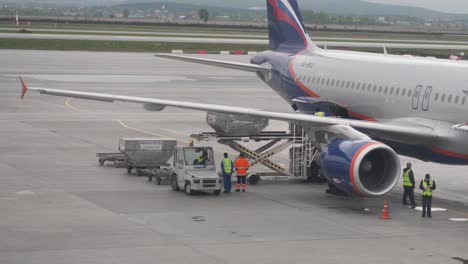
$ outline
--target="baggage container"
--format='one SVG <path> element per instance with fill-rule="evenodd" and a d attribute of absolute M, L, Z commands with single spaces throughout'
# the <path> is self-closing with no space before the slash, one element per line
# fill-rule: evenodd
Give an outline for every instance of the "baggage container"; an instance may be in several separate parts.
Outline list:
<path fill-rule="evenodd" d="M 126 137 L 124 138 L 120 138 L 119 143 L 119 150 L 127 157 L 127 161 L 130 168 L 153 168 L 167 165 L 167 163 L 172 156 L 177 143 L 176 139 L 160 138 L 130 138 Z"/>

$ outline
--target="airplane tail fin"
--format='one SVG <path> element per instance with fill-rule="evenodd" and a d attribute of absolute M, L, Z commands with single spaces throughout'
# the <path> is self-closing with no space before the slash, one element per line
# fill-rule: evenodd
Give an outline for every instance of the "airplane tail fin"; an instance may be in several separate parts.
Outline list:
<path fill-rule="evenodd" d="M 269 39 L 269 45 L 271 50 L 283 52 L 294 53 L 301 51 L 308 48 L 317 48 L 311 41 L 304 24 L 297 0 L 267 0 L 268 21 Z"/>

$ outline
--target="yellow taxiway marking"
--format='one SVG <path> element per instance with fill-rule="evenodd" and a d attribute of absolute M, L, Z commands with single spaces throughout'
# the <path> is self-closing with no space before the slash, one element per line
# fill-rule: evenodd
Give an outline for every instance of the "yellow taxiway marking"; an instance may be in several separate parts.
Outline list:
<path fill-rule="evenodd" d="M 75 107 L 74 106 L 70 104 L 70 101 L 73 99 L 71 98 L 67 98 L 65 101 L 65 106 L 73 110 L 77 111 L 81 110 L 79 108 Z"/>
<path fill-rule="evenodd" d="M 130 126 L 125 123 L 121 120 L 117 120 L 118 123 L 125 128 L 136 131 L 142 133 L 146 134 L 160 137 L 164 137 L 166 138 L 169 136 L 159 134 L 152 132 L 136 128 Z M 177 139 L 181 141 L 185 141 L 187 140 L 176 138 Z M 171 138 L 173 138 L 172 136 Z"/>

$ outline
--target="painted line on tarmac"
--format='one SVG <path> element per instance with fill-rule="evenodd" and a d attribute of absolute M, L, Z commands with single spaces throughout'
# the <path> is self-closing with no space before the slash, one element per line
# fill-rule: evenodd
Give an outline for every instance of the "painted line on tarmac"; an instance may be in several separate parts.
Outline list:
<path fill-rule="evenodd" d="M 65 101 L 65 106 L 75 111 L 80 111 L 80 109 L 76 107 L 74 107 L 74 106 L 70 104 L 70 101 L 74 98 L 67 98 Z"/>
<path fill-rule="evenodd" d="M 468 218 L 449 218 L 449 220 L 457 222 L 468 222 Z"/>
<path fill-rule="evenodd" d="M 125 128 L 139 132 L 145 134 L 161 137 L 168 138 L 168 137 L 168 136 L 144 130 L 133 127 L 132 127 L 128 125 L 124 122 L 121 120 L 117 120 L 118 123 Z M 181 141 L 185 141 L 185 140 L 177 138 L 174 139 L 176 139 Z M 173 138 L 175 137 L 169 137 L 169 138 Z"/>

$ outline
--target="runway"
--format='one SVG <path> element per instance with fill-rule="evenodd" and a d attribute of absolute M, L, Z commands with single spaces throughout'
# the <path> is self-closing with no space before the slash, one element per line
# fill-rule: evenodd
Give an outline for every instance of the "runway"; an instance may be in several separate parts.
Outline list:
<path fill-rule="evenodd" d="M 213 36 L 204 37 L 194 36 L 146 36 L 116 35 L 71 34 L 30 34 L 8 33 L 0 33 L 0 39 L 4 38 L 23 39 L 49 39 L 72 40 L 116 41 L 145 42 L 159 42 L 182 43 L 238 44 L 261 45 L 268 45 L 268 39 L 251 38 L 253 39 L 241 38 L 224 38 Z M 468 50 L 468 44 L 462 44 L 466 42 L 452 42 L 422 41 L 414 42 L 411 40 L 401 40 L 401 44 L 398 40 L 374 40 L 379 42 L 375 42 L 364 39 L 350 39 L 332 38 L 324 42 L 323 40 L 314 41 L 315 44 L 322 47 L 351 47 L 374 48 L 381 48 L 420 49 L 451 50 Z"/>
<path fill-rule="evenodd" d="M 467 259 L 466 244 L 468 222 L 454 222 L 449 218 L 468 218 L 468 203 L 466 167 L 447 166 L 413 161 L 417 181 L 428 171 L 437 181 L 434 206 L 446 208 L 447 212 L 434 212 L 434 219 L 420 219 L 419 212 L 400 206 L 399 188 L 390 194 L 391 221 L 378 220 L 383 203 L 381 198 L 364 200 L 330 196 L 324 193 L 325 186 L 298 182 L 264 181 L 256 186 L 250 186 L 247 193 L 220 196 L 200 195 L 193 197 L 171 191 L 168 185 L 158 186 L 144 178 L 126 175 L 125 170 L 98 166 L 95 152 L 116 151 L 119 136 L 166 136 L 178 139 L 181 144 L 186 144 L 189 134 L 211 130 L 205 123 L 205 113 L 169 108 L 162 112 L 145 112 L 141 106 L 136 104 L 93 102 L 83 100 L 28 94 L 24 101 L 19 100 L 19 87 L 17 76 L 22 75 L 28 83 L 35 86 L 90 91 L 259 108 L 272 111 L 292 111 L 289 106 L 253 74 L 156 58 L 152 54 L 0 50 L 0 93 L 0 172 L 0 263 L 176 263 L 341 263 L 462 263 L 454 258 Z M 248 61 L 248 56 L 213 56 L 226 60 Z M 288 125 L 274 121 L 268 129 L 285 129 Z M 219 159 L 224 147 L 214 144 Z"/>

